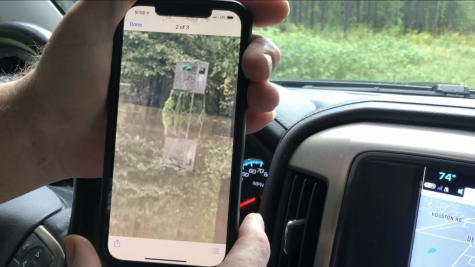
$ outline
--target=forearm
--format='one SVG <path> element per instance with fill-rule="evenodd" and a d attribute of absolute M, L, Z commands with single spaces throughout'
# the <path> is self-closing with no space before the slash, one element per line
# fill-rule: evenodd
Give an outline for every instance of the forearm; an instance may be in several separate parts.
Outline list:
<path fill-rule="evenodd" d="M 17 81 L 3 84 L 0 84 L 0 203 L 2 203 L 49 183 L 56 178 L 51 171 L 52 167 L 48 161 L 48 144 L 42 140 L 39 124 L 41 115 L 35 103 L 33 73 L 30 74 Z"/>

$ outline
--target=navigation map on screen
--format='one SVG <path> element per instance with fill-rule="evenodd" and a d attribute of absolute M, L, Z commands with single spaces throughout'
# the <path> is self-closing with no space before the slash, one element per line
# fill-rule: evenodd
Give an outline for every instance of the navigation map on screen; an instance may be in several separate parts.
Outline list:
<path fill-rule="evenodd" d="M 410 264 L 411 267 L 442 266 L 449 266 L 458 267 L 475 265 L 475 175 L 466 173 L 455 172 L 451 170 L 432 168 L 426 168 L 421 194 L 416 226 Z"/>

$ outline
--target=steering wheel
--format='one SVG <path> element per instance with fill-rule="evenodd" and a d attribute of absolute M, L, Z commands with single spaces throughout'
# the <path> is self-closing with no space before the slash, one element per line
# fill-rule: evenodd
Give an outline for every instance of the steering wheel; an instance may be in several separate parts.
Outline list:
<path fill-rule="evenodd" d="M 0 205 L 0 266 L 17 267 L 35 266 L 40 267 L 62 267 L 64 263 L 63 241 L 68 231 L 71 211 L 73 194 L 72 187 L 67 185 L 72 181 L 68 181 L 57 184 L 46 186 L 9 201 Z M 17 72 L 29 64 L 33 64 L 50 37 L 52 32 L 35 25 L 21 22 L 0 23 L 0 82 L 10 81 Z"/>

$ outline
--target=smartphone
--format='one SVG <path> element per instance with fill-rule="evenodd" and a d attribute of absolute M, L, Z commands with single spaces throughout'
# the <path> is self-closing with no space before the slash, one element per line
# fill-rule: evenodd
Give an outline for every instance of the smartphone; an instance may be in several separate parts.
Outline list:
<path fill-rule="evenodd" d="M 107 133 L 101 211 L 100 241 L 98 251 L 102 261 L 107 265 L 122 266 L 148 266 L 152 263 L 166 265 L 215 266 L 222 262 L 226 254 L 237 239 L 242 158 L 244 147 L 246 100 L 248 83 L 241 69 L 241 57 L 251 38 L 251 18 L 244 6 L 237 2 L 227 1 L 174 1 L 138 1 L 128 12 L 115 33 L 111 79 L 109 84 Z"/>

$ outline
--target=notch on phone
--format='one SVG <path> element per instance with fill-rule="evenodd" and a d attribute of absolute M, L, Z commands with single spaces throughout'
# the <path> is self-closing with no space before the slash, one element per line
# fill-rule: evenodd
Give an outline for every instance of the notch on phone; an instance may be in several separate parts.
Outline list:
<path fill-rule="evenodd" d="M 212 6 L 210 2 L 205 2 L 199 1 L 201 2 L 191 1 L 164 1 L 159 4 L 161 5 L 155 7 L 156 14 L 162 16 L 190 17 L 199 18 L 209 18 L 212 13 Z"/>

